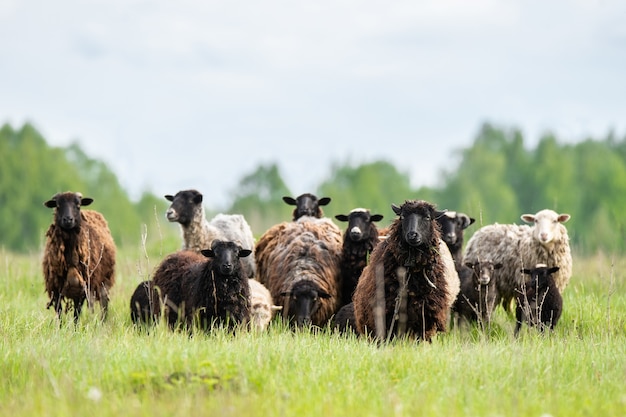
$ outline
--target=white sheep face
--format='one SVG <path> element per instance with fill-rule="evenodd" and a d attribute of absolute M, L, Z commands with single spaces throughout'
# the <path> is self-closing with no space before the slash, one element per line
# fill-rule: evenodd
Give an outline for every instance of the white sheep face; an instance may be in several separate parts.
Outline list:
<path fill-rule="evenodd" d="M 550 244 L 556 237 L 560 237 L 561 233 L 560 224 L 568 221 L 572 217 L 568 214 L 560 214 L 548 209 L 544 209 L 533 215 L 531 214 L 525 214 L 521 216 L 521 219 L 528 223 L 534 224 L 532 233 L 534 238 L 543 245 L 546 246 Z"/>

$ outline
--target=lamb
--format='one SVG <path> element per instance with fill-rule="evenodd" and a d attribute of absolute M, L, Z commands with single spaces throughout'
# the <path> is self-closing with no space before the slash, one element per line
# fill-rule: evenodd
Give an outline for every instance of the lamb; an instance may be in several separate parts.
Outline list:
<path fill-rule="evenodd" d="M 448 247 L 455 262 L 458 271 L 463 263 L 463 256 L 464 230 L 476 221 L 475 219 L 467 215 L 467 214 L 454 211 L 446 211 L 443 216 L 439 216 L 437 219 L 441 229 L 441 237 Z"/>
<path fill-rule="evenodd" d="M 134 324 L 139 324 L 144 323 L 149 324 L 156 323 L 160 315 L 160 310 L 161 306 L 159 293 L 152 280 L 147 280 L 140 283 L 136 288 L 131 297 L 130 303 L 131 319 Z"/>
<path fill-rule="evenodd" d="M 352 302 L 341 307 L 335 315 L 333 320 L 334 326 L 340 333 L 352 333 L 356 332 L 356 321 L 354 311 L 354 303 Z"/>
<path fill-rule="evenodd" d="M 522 287 L 518 291 L 516 299 L 516 325 L 514 333 L 517 338 L 523 322 L 525 322 L 532 327 L 538 327 L 542 333 L 547 328 L 553 330 L 557 323 L 561 315 L 563 301 L 562 296 L 556 285 L 554 274 L 560 270 L 558 266 L 548 268 L 546 264 L 537 264 L 533 269 L 523 269 L 522 272 L 530 276 L 530 280 L 526 281 Z"/>
<path fill-rule="evenodd" d="M 254 279 L 249 279 L 250 295 L 250 324 L 252 329 L 258 331 L 262 331 L 266 330 L 276 310 L 281 308 L 273 304 L 273 299 L 268 289 L 258 281 Z"/>
<path fill-rule="evenodd" d="M 89 206 L 94 199 L 83 197 L 79 192 L 64 192 L 55 195 L 43 205 L 54 210 L 54 221 L 47 230 L 42 264 L 46 290 L 50 299 L 47 308 L 54 307 L 57 317 L 61 318 L 63 303 L 66 299 L 73 301 L 74 321 L 78 321 L 84 302 L 86 299 L 91 310 L 95 299 L 100 302 L 103 319 L 107 316 L 110 289 L 115 283 L 116 247 L 106 220 L 100 213 L 92 210 L 81 210 L 81 206 Z"/>
<path fill-rule="evenodd" d="M 317 198 L 314 194 L 308 193 L 303 193 L 295 199 L 289 196 L 284 196 L 283 201 L 289 205 L 297 206 L 296 207 L 293 212 L 293 219 L 294 221 L 303 216 L 310 216 L 318 218 L 325 217 L 321 206 L 327 205 L 332 199 L 328 197 Z"/>
<path fill-rule="evenodd" d="M 494 272 L 498 294 L 496 303 L 501 303 L 507 312 L 516 296 L 516 290 L 521 287 L 523 280 L 522 269 L 534 266 L 539 263 L 560 267 L 553 277 L 560 294 L 564 291 L 570 279 L 572 272 L 572 259 L 567 230 L 563 224 L 570 219 L 570 214 L 559 214 L 547 208 L 534 214 L 525 214 L 521 216 L 522 220 L 533 225 L 496 224 L 484 226 L 475 233 L 468 242 L 463 259 L 472 262 L 479 259 L 490 259 L 494 262 L 503 264 L 502 268 Z"/>
<path fill-rule="evenodd" d="M 191 189 L 180 191 L 175 195 L 164 195 L 171 204 L 166 213 L 167 219 L 171 222 L 176 222 L 180 223 L 183 235 L 183 250 L 190 250 L 198 252 L 210 247 L 214 239 L 237 242 L 244 248 L 254 250 L 255 241 L 251 228 L 242 214 L 218 214 L 210 221 L 206 220 L 203 203 L 203 196 L 199 191 Z M 253 256 L 244 259 L 245 274 L 249 278 L 254 278 L 256 271 L 256 264 Z"/>
<path fill-rule="evenodd" d="M 342 297 L 341 304 L 343 306 L 352 302 L 352 296 L 356 287 L 359 278 L 363 270 L 367 263 L 369 255 L 373 249 L 379 242 L 378 230 L 375 223 L 383 219 L 383 215 L 379 214 L 371 214 L 369 210 L 362 208 L 355 208 L 348 215 L 342 214 L 335 215 L 336 220 L 349 223 L 343 235 L 343 240 L 341 264 Z"/>
<path fill-rule="evenodd" d="M 379 340 L 388 337 L 406 336 L 419 340 L 431 341 L 434 334 L 445 331 L 449 310 L 453 302 L 449 293 L 446 267 L 440 250 L 441 246 L 440 231 L 435 219 L 444 213 L 436 210 L 434 205 L 423 200 L 408 200 L 401 206 L 392 205 L 392 209 L 399 217 L 390 225 L 388 237 L 374 249 L 357 285 L 353 298 L 356 329 L 359 334 L 369 335 L 372 331 Z"/>
<path fill-rule="evenodd" d="M 259 281 L 269 289 L 275 301 L 280 300 L 277 305 L 282 306 L 284 319 L 299 327 L 311 325 L 316 326 L 324 326 L 340 306 L 340 268 L 342 237 L 342 231 L 329 219 L 304 216 L 293 222 L 284 222 L 276 225 L 267 230 L 258 241 L 256 247 L 257 271 Z"/>
<path fill-rule="evenodd" d="M 199 254 L 188 251 L 180 251 L 166 257 L 157 268 L 153 278 L 154 284 L 161 289 L 162 297 L 167 297 L 169 306 L 175 306 L 176 309 L 169 307 L 168 323 L 173 327 L 180 319 L 184 310 L 184 321 L 189 329 L 195 322 L 207 331 L 216 325 L 224 325 L 230 329 L 248 323 L 250 318 L 250 289 L 247 277 L 243 276 L 241 259 L 248 256 L 253 252 L 248 249 L 243 249 L 237 243 L 215 240 L 210 249 L 201 250 L 201 254 L 210 259 L 198 261 Z"/>
<path fill-rule="evenodd" d="M 490 323 L 492 314 L 495 307 L 496 295 L 496 281 L 492 278 L 494 270 L 502 268 L 502 264 L 484 260 L 486 261 L 468 262 L 458 270 L 461 283 L 461 290 L 452 308 L 455 316 L 455 323 L 460 318 L 464 319 L 468 322 L 478 322 L 484 328 Z"/>

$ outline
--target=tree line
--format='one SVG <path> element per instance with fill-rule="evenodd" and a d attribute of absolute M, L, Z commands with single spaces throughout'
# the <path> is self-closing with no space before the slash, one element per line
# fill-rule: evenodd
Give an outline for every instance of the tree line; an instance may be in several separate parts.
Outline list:
<path fill-rule="evenodd" d="M 395 218 L 389 204 L 398 204 L 407 199 L 424 199 L 435 203 L 439 208 L 465 212 L 477 220 L 467 231 L 468 237 L 482 225 L 493 223 L 521 223 L 520 215 L 546 208 L 571 214 L 573 218 L 566 224 L 574 249 L 582 253 L 602 251 L 619 252 L 624 250 L 625 222 L 620 214 L 626 203 L 626 137 L 621 139 L 610 133 L 604 139 L 591 138 L 575 143 L 564 143 L 550 133 L 543 135 L 534 147 L 529 147 L 519 129 L 483 124 L 470 146 L 454 153 L 457 166 L 440 172 L 441 183 L 433 187 L 412 187 L 409 173 L 400 171 L 389 161 L 381 160 L 358 165 L 336 162 L 330 167 L 328 177 L 313 191 L 316 195 L 332 197 L 332 202 L 323 209 L 329 218 L 359 206 L 384 215 L 383 226 Z M 36 251 L 42 246 L 44 233 L 51 221 L 51 213 L 42 207 L 42 202 L 50 198 L 50 190 L 98 190 L 98 209 L 108 218 L 116 218 L 110 225 L 116 243 L 121 246 L 142 245 L 146 230 L 157 231 L 149 236 L 153 243 L 179 240 L 177 228 L 160 227 L 168 204 L 162 197 L 145 191 L 137 202 L 131 200 L 114 173 L 105 163 L 89 156 L 76 143 L 66 147 L 51 147 L 31 124 L 27 123 L 17 130 L 6 123 L 0 130 L 0 246 L 13 251 Z M 257 236 L 277 222 L 290 220 L 293 208 L 281 201 L 284 195 L 293 195 L 281 176 L 279 163 L 262 164 L 241 179 L 232 194 L 232 202 L 220 211 L 244 214 Z M 215 214 L 219 208 L 206 206 L 208 216 Z"/>

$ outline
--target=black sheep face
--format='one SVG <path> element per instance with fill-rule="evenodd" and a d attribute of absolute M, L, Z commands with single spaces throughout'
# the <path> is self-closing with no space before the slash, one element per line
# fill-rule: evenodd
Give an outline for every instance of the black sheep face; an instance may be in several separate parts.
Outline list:
<path fill-rule="evenodd" d="M 455 245 L 461 236 L 464 229 L 465 229 L 474 223 L 475 219 L 463 213 L 453 212 L 446 212 L 437 219 L 441 229 L 441 237 L 447 245 Z"/>
<path fill-rule="evenodd" d="M 472 269 L 472 276 L 473 282 L 475 286 L 486 286 L 495 281 L 492 281 L 493 274 L 494 270 L 502 268 L 503 264 L 499 263 L 494 264 L 493 262 L 489 261 L 484 261 L 480 262 L 466 262 L 465 265 Z"/>
<path fill-rule="evenodd" d="M 379 221 L 383 219 L 383 215 L 377 214 L 372 215 L 367 209 L 354 209 L 347 215 L 340 214 L 335 216 L 336 219 L 343 222 L 348 222 L 347 233 L 347 237 L 353 242 L 360 242 L 370 239 L 370 233 L 372 230 L 371 223 Z"/>
<path fill-rule="evenodd" d="M 306 193 L 299 196 L 295 199 L 288 196 L 283 196 L 283 201 L 289 205 L 296 206 L 293 213 L 293 221 L 303 216 L 310 216 L 319 218 L 322 217 L 322 212 L 319 206 L 324 206 L 331 202 L 331 198 L 325 197 L 318 199 L 314 194 Z"/>
<path fill-rule="evenodd" d="M 532 269 L 522 269 L 523 273 L 530 276 L 530 281 L 525 285 L 531 288 L 537 286 L 543 286 L 547 284 L 549 276 L 560 269 L 558 266 L 553 267 L 549 268 L 544 265 L 539 266 L 539 265 Z"/>
<path fill-rule="evenodd" d="M 331 297 L 328 293 L 321 291 L 317 285 L 310 281 L 299 281 L 292 287 L 290 292 L 281 293 L 281 296 L 289 298 L 285 301 L 284 313 L 290 318 L 295 318 L 295 323 L 297 327 L 305 327 L 311 324 L 313 316 L 321 306 L 321 299 L 328 299 Z"/>
<path fill-rule="evenodd" d="M 167 219 L 171 222 L 177 222 L 183 225 L 189 225 L 192 220 L 197 209 L 198 205 L 202 204 L 203 199 L 203 195 L 196 190 L 184 190 L 178 192 L 175 196 L 169 195 L 163 196 L 172 203 L 166 212 Z"/>
<path fill-rule="evenodd" d="M 55 208 L 55 224 L 65 230 L 71 230 L 76 228 L 80 228 L 81 222 L 80 207 L 90 205 L 94 199 L 82 197 L 81 193 L 67 192 L 57 194 L 43 204 L 49 208 Z"/>
<path fill-rule="evenodd" d="M 398 215 L 401 222 L 402 238 L 410 247 L 417 247 L 423 245 L 428 245 L 433 237 L 434 230 L 439 227 L 435 220 L 445 213 L 435 210 L 434 205 L 422 200 L 406 201 L 403 205 L 399 207 L 392 203 L 392 208 L 396 215 Z"/>
<path fill-rule="evenodd" d="M 227 276 L 231 276 L 237 273 L 241 268 L 236 266 L 240 265 L 239 258 L 247 257 L 253 252 L 248 249 L 242 249 L 236 242 L 228 242 L 216 240 L 212 244 L 211 249 L 207 249 L 200 251 L 204 256 L 213 259 L 212 264 L 213 269 L 218 271 L 220 275 Z"/>

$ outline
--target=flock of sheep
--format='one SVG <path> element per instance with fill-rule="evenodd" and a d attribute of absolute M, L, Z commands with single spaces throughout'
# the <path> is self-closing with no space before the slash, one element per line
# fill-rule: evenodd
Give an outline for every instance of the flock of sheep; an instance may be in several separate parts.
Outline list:
<path fill-rule="evenodd" d="M 180 223 L 183 240 L 182 249 L 165 257 L 156 268 L 151 279 L 138 285 L 130 300 L 130 312 L 133 323 L 152 324 L 163 317 L 171 328 L 199 328 L 209 331 L 215 326 L 225 326 L 233 331 L 244 328 L 264 331 L 277 313 L 292 326 L 302 327 L 330 325 L 342 332 L 353 332 L 380 340 L 404 336 L 427 341 L 453 324 L 472 323 L 489 325 L 494 309 L 499 305 L 508 310 L 515 304 L 516 336 L 524 323 L 542 330 L 555 328 L 562 311 L 562 293 L 571 277 L 572 261 L 567 230 L 563 225 L 571 216 L 546 209 L 520 218 L 531 225 L 494 224 L 481 227 L 463 247 L 464 230 L 475 221 L 464 213 L 438 210 L 434 204 L 421 200 L 407 200 L 401 206 L 391 205 L 396 217 L 388 228 L 380 229 L 375 225 L 384 217 L 361 207 L 334 218 L 348 225 L 343 232 L 321 209 L 332 200 L 309 194 L 283 198 L 285 203 L 295 206 L 292 219 L 270 227 L 256 242 L 245 217 L 235 214 L 219 214 L 209 221 L 205 216 L 202 194 L 194 189 L 164 196 L 171 204 L 166 213 L 168 221 Z M 58 193 L 43 205 L 54 209 L 54 220 L 47 232 L 42 265 L 47 293 L 58 317 L 73 307 L 74 320 L 78 321 L 85 299 L 90 307 L 99 300 L 105 317 L 111 288 L 115 282 L 115 246 L 105 218 L 94 210 L 80 210 L 94 201 L 78 193 Z"/>

